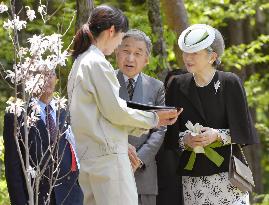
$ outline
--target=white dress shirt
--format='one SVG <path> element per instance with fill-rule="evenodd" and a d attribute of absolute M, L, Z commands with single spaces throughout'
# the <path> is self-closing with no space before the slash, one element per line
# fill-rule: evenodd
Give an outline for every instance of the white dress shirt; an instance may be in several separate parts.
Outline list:
<path fill-rule="evenodd" d="M 130 79 L 127 75 L 123 74 L 124 80 L 127 87 L 129 83 L 129 79 Z M 132 79 L 134 80 L 134 87 L 136 84 L 137 80 L 139 76 L 139 74 L 135 75 Z"/>
<path fill-rule="evenodd" d="M 39 100 L 38 101 L 38 105 L 39 105 L 41 110 L 40 115 L 40 117 L 44 122 L 46 125 L 46 116 L 47 114 L 45 109 L 47 105 L 43 102 Z M 54 121 L 56 125 L 56 109 L 55 100 L 52 99 L 49 104 L 50 105 L 52 109 L 51 109 L 50 113 L 52 116 L 54 120 Z"/>

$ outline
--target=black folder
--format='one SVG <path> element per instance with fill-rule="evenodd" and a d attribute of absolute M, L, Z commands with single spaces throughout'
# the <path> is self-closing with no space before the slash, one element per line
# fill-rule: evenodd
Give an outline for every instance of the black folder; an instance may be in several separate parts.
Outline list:
<path fill-rule="evenodd" d="M 129 101 L 127 101 L 127 107 L 140 110 L 148 111 L 157 110 L 161 110 L 176 109 L 176 107 L 168 106 L 157 106 L 145 104 Z"/>

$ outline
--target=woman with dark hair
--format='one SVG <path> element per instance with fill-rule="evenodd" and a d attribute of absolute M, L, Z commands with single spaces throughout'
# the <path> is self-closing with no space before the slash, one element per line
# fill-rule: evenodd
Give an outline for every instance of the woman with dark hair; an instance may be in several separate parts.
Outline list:
<path fill-rule="evenodd" d="M 128 27 L 128 20 L 120 10 L 113 7 L 103 5 L 95 8 L 92 12 L 88 22 L 77 33 L 75 38 L 73 56 L 75 60 L 69 76 L 68 87 L 69 106 L 70 110 L 71 126 L 77 141 L 77 147 L 80 160 L 80 174 L 79 181 L 84 192 L 84 204 L 90 205 L 94 204 L 103 205 L 138 205 L 138 199 L 137 192 L 131 165 L 128 156 L 128 134 L 139 136 L 144 132 L 154 127 L 170 124 L 175 122 L 179 113 L 175 110 L 152 112 L 146 112 L 132 109 L 127 107 L 126 102 L 119 97 L 119 90 L 120 86 L 113 68 L 110 63 L 106 60 L 105 55 L 110 55 L 121 42 L 122 38 Z"/>
<path fill-rule="evenodd" d="M 174 125 L 168 126 L 165 141 L 165 146 L 176 150 L 183 153 L 181 154 L 178 173 L 182 176 L 183 194 L 185 205 L 199 205 L 208 204 L 221 205 L 225 204 L 230 205 L 249 204 L 249 193 L 241 191 L 229 181 L 228 175 L 231 146 L 233 147 L 233 154 L 243 160 L 241 150 L 239 145 L 247 145 L 257 143 L 258 141 L 247 103 L 245 91 L 239 78 L 234 73 L 218 71 L 217 69 L 221 62 L 220 60 L 224 50 L 224 41 L 220 32 L 216 29 L 204 24 L 196 24 L 183 31 L 178 40 L 179 46 L 183 52 L 183 60 L 189 73 L 177 76 L 171 83 L 168 89 L 166 97 L 166 104 L 170 106 L 183 107 L 184 111 L 181 116 Z"/>

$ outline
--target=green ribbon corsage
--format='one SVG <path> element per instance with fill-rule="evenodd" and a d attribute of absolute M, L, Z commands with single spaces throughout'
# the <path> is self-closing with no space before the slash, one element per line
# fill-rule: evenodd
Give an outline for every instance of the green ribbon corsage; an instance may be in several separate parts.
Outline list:
<path fill-rule="evenodd" d="M 215 164 L 216 164 L 216 166 L 220 167 L 224 160 L 224 158 L 216 152 L 213 148 L 215 148 L 223 146 L 223 143 L 218 141 L 216 141 L 205 147 L 203 147 L 204 151 L 202 154 L 205 154 L 207 158 Z M 188 170 L 192 170 L 196 159 L 196 153 L 193 149 L 189 148 L 187 148 L 188 151 L 192 151 L 188 162 L 184 169 Z"/>

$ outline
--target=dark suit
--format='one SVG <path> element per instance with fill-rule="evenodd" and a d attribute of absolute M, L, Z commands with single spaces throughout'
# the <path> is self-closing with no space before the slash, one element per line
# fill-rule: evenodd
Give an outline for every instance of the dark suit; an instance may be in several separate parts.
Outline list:
<path fill-rule="evenodd" d="M 53 155 L 55 160 L 59 160 L 60 162 L 59 171 L 56 182 L 51 194 L 51 200 L 50 204 L 79 205 L 83 205 L 83 193 L 77 181 L 79 171 L 70 172 L 71 162 L 71 153 L 69 143 L 65 138 L 65 134 L 61 136 L 61 137 L 57 146 L 58 153 L 56 150 Z M 21 163 L 18 153 L 13 133 L 14 127 L 14 115 L 9 113 L 5 115 L 4 124 L 4 132 L 3 132 L 5 151 L 5 173 L 11 204 L 18 205 L 26 205 L 28 200 L 28 195 L 22 170 Z M 42 119 L 36 121 L 36 126 L 32 126 L 29 131 L 29 153 L 31 158 L 30 163 L 31 167 L 35 167 L 35 164 L 39 164 L 41 169 L 46 166 L 45 171 L 40 181 L 39 190 L 39 204 L 43 204 L 50 187 L 49 182 L 51 178 L 53 183 L 56 176 L 52 174 L 51 170 L 55 170 L 55 164 L 51 160 L 46 164 L 48 158 L 50 153 L 45 154 L 49 144 L 49 141 L 46 126 Z M 61 110 L 61 112 L 57 112 L 57 117 L 59 113 L 59 130 L 65 129 L 64 124 L 66 116 L 66 112 Z M 22 116 L 18 118 L 18 127 L 20 127 L 21 137 L 18 138 L 24 140 L 24 130 L 22 126 Z M 25 157 L 24 149 L 22 143 L 19 144 L 22 151 L 22 156 Z"/>
<path fill-rule="evenodd" d="M 139 197 L 139 203 L 143 205 L 156 205 L 156 195 L 158 194 L 157 175 L 157 167 L 155 157 L 163 141 L 164 136 L 165 132 L 165 128 L 163 127 L 159 129 L 152 129 L 149 134 L 145 134 L 139 137 L 129 136 L 128 141 L 136 148 L 139 159 L 143 161 L 145 167 L 139 169 L 135 172 L 135 176 Z M 132 101 L 140 103 L 155 105 L 164 105 L 164 90 L 163 83 L 158 80 L 148 76 L 142 73 L 140 73 L 137 79 L 132 100 Z M 125 81 L 123 75 L 120 70 L 117 75 L 120 85 L 120 97 L 126 100 L 130 100 L 128 94 Z"/>
<path fill-rule="evenodd" d="M 158 180 L 158 188 L 157 205 L 183 205 L 182 189 L 181 178 L 177 173 L 180 161 L 177 153 L 173 150 L 169 149 L 165 149 L 164 143 L 157 154 L 157 158 Z"/>
<path fill-rule="evenodd" d="M 178 170 L 180 160 L 176 151 L 169 149 L 165 149 L 164 143 L 160 149 L 157 155 L 158 182 L 158 191 L 159 193 L 157 197 L 157 205 L 179 205 L 183 204 L 181 177 L 177 173 L 177 168 Z M 177 69 L 168 72 L 164 82 L 164 84 L 167 91 L 170 85 L 170 84 L 175 77 L 182 74 L 186 74 L 188 72 L 184 69 Z"/>
<path fill-rule="evenodd" d="M 183 107 L 184 110 L 174 125 L 168 127 L 165 140 L 165 147 L 180 153 L 178 142 L 179 136 L 179 132 L 183 132 L 187 129 L 185 125 L 189 119 L 192 123 L 199 123 L 204 126 L 216 129 L 229 129 L 231 134 L 232 143 L 243 144 L 253 144 L 258 142 L 255 129 L 251 118 L 247 103 L 245 92 L 240 79 L 233 73 L 217 71 L 214 77 L 209 85 L 199 89 L 195 84 L 193 77 L 191 73 L 181 75 L 176 77 L 172 82 L 167 92 L 166 101 L 167 105 L 179 107 Z M 224 161 L 219 168 L 203 154 L 197 155 L 193 170 L 188 170 L 184 169 L 189 159 L 191 152 L 186 150 L 182 154 L 180 158 L 179 169 L 178 171 L 180 175 L 187 176 L 207 176 L 222 172 L 227 172 L 229 163 L 230 151 L 230 146 L 223 146 L 213 149 L 224 157 Z M 235 153 L 239 158 L 240 152 L 237 146 Z M 218 88 L 216 88 L 216 82 L 220 83 Z"/>

